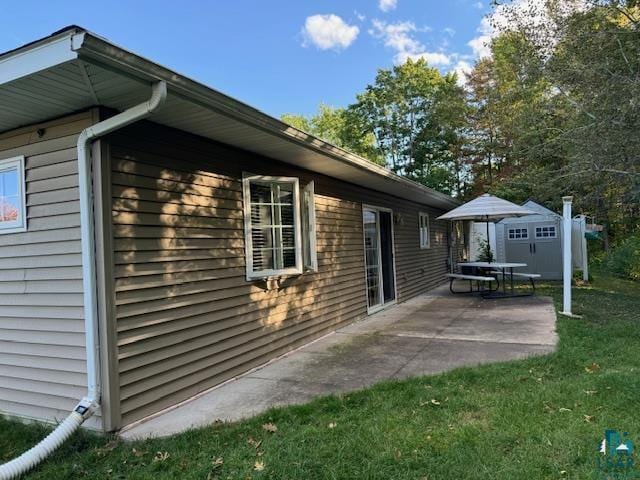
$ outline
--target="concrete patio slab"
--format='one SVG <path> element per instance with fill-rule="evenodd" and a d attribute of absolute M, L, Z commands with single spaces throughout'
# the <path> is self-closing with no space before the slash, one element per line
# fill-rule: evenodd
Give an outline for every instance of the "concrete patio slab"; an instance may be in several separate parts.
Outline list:
<path fill-rule="evenodd" d="M 526 358 L 530 356 L 547 354 L 554 350 L 554 345 L 536 345 L 517 343 L 519 344 L 492 342 L 448 340 L 436 339 L 429 343 L 429 348 L 421 352 L 393 376 L 399 379 L 422 375 L 439 373 L 459 367 L 477 365 L 483 363 L 495 362 Z"/>
<path fill-rule="evenodd" d="M 170 435 L 194 427 L 207 425 L 217 420 L 233 421 L 255 415 L 275 406 L 305 403 L 318 396 L 357 390 L 387 379 L 397 379 L 438 373 L 455 368 L 483 363 L 510 360 L 545 354 L 554 350 L 557 340 L 555 330 L 556 313 L 551 299 L 544 297 L 526 297 L 509 299 L 487 300 L 472 296 L 453 296 L 444 288 L 439 288 L 340 329 L 336 332 L 179 405 L 129 427 L 121 432 L 122 438 L 131 439 Z"/>

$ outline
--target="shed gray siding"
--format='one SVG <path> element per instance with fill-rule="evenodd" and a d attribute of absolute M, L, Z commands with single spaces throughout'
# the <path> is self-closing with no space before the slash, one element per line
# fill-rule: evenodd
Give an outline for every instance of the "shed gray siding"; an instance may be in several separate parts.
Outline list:
<path fill-rule="evenodd" d="M 509 262 L 519 262 L 526 263 L 527 267 L 519 270 L 523 272 L 540 274 L 545 280 L 562 280 L 562 216 L 529 199 L 522 206 L 538 213 L 517 218 L 504 219 L 496 224 L 496 232 L 502 232 L 497 236 L 498 250 L 502 256 L 498 256 L 499 260 Z M 529 237 L 524 248 L 517 240 L 514 242 L 508 239 L 508 229 L 515 227 L 527 227 Z M 536 227 L 555 226 L 557 238 L 551 239 L 535 238 Z"/>
<path fill-rule="evenodd" d="M 76 142 L 79 133 L 95 121 L 96 112 L 92 110 L 53 121 L 0 134 L 0 159 L 23 155 L 25 159 L 26 195 L 28 227 L 25 233 L 0 234 L 0 412 L 37 419 L 54 420 L 64 418 L 86 392 L 86 376 L 82 281 Z M 93 417 L 87 425 L 100 428 L 100 417 Z"/>
<path fill-rule="evenodd" d="M 447 266 L 446 222 L 435 221 L 438 210 L 366 189 L 150 123 L 142 123 L 114 133 L 108 140 L 111 155 L 116 321 L 122 424 L 127 424 L 187 398 L 366 315 L 366 305 L 362 223 L 362 203 L 391 208 L 395 214 L 395 238 L 398 300 L 403 301 L 442 283 Z M 246 281 L 241 180 L 243 170 L 258 174 L 296 176 L 304 183 L 315 181 L 319 271 L 272 282 Z M 420 250 L 419 244 L 418 214 L 421 210 L 431 214 L 431 249 Z"/>

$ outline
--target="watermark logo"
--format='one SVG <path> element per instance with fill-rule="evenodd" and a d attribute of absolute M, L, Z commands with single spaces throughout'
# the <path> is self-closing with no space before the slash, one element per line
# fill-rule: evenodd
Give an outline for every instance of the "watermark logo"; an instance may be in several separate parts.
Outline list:
<path fill-rule="evenodd" d="M 609 428 L 605 433 L 599 447 L 597 459 L 597 467 L 600 475 L 598 478 L 610 480 L 635 479 L 640 479 L 640 471 L 636 468 L 634 450 L 634 445 L 629 437 L 628 432 L 620 432 Z"/>

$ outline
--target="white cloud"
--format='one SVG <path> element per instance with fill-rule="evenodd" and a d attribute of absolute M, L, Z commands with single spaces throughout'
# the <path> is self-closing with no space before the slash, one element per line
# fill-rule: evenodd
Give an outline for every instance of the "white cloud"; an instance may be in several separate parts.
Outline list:
<path fill-rule="evenodd" d="M 491 36 L 487 35 L 481 35 L 468 42 L 468 46 L 473 50 L 475 56 L 479 59 L 491 57 L 491 47 L 490 49 Z"/>
<path fill-rule="evenodd" d="M 481 22 L 477 30 L 481 34 L 471 40 L 467 44 L 472 50 L 475 56 L 479 59 L 489 57 L 491 56 L 490 42 L 496 34 L 495 30 L 491 24 L 488 17 L 484 17 Z"/>
<path fill-rule="evenodd" d="M 455 29 L 454 29 L 450 27 L 445 27 L 443 30 L 443 32 L 452 37 L 454 36 L 456 32 Z"/>
<path fill-rule="evenodd" d="M 478 1 L 473 4 L 474 7 L 480 10 L 484 8 L 484 4 L 480 1 Z"/>
<path fill-rule="evenodd" d="M 378 6 L 383 12 L 387 12 L 396 8 L 397 6 L 397 0 L 379 0 Z"/>
<path fill-rule="evenodd" d="M 420 51 L 423 47 L 420 42 L 413 38 L 411 34 L 417 30 L 416 25 L 410 22 L 387 23 L 376 19 L 372 21 L 373 29 L 369 32 L 377 38 L 381 38 L 386 46 L 399 53 L 403 52 L 414 53 Z"/>
<path fill-rule="evenodd" d="M 459 60 L 454 67 L 453 70 L 457 75 L 457 79 L 458 85 L 463 86 L 467 83 L 467 75 L 473 70 L 473 66 L 468 62 L 464 60 Z"/>
<path fill-rule="evenodd" d="M 334 14 L 328 14 L 326 15 L 315 15 L 307 17 L 302 32 L 305 46 L 310 43 L 322 50 L 334 49 L 336 50 L 345 49 L 353 43 L 359 34 L 359 28 L 354 25 L 349 25 L 340 17 Z"/>
<path fill-rule="evenodd" d="M 413 53 L 401 52 L 396 55 L 397 63 L 405 63 L 409 59 L 415 61 L 421 59 L 425 59 L 430 66 L 446 66 L 451 64 L 451 57 L 441 52 L 425 52 Z"/>
<path fill-rule="evenodd" d="M 397 64 L 405 63 L 408 59 L 416 60 L 423 58 L 432 66 L 440 65 L 444 66 L 451 64 L 451 58 L 443 52 L 431 52 L 427 51 L 424 45 L 418 40 L 414 36 L 416 32 L 428 30 L 428 28 L 419 29 L 414 23 L 409 21 L 393 23 L 388 23 L 378 20 L 373 20 L 372 24 L 373 28 L 368 32 L 375 37 L 383 40 L 384 45 L 388 47 L 395 52 L 394 61 Z"/>

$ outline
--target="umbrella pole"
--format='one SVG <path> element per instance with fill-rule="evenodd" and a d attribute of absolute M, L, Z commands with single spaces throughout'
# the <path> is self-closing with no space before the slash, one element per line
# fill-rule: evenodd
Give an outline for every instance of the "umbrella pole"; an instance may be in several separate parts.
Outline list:
<path fill-rule="evenodd" d="M 487 241 L 488 261 L 491 262 L 493 258 L 492 257 L 491 247 L 490 242 L 490 232 L 489 225 L 488 216 L 486 216 L 486 225 Z"/>

